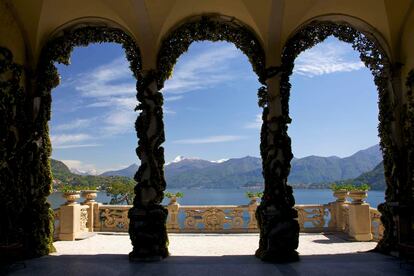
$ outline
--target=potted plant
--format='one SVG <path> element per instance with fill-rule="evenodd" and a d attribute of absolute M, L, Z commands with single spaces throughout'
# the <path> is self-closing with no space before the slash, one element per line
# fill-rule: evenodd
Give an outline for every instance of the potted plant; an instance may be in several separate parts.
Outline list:
<path fill-rule="evenodd" d="M 97 191 L 96 186 L 92 186 L 94 185 L 90 186 L 81 187 L 82 194 L 80 195 L 85 199 L 84 203 L 94 202 L 96 197 L 97 197 Z"/>
<path fill-rule="evenodd" d="M 174 204 L 178 203 L 177 202 L 177 198 L 181 198 L 185 195 L 181 192 L 172 193 L 170 192 L 165 192 L 165 196 L 170 199 L 169 205 Z"/>
<path fill-rule="evenodd" d="M 80 198 L 80 192 L 79 190 L 75 190 L 73 186 L 68 185 L 64 185 L 59 188 L 59 191 L 63 193 L 62 195 L 66 200 L 65 205 L 74 204 L 76 204 L 76 200 Z"/>
<path fill-rule="evenodd" d="M 367 192 L 370 188 L 371 187 L 367 184 L 363 183 L 364 184 L 356 185 L 352 185 L 351 189 L 349 191 L 349 196 L 352 200 L 352 204 L 360 204 L 364 203 L 364 200 L 367 196 Z"/>
<path fill-rule="evenodd" d="M 332 183 L 330 187 L 333 192 L 333 196 L 336 198 L 336 202 L 345 202 L 348 194 L 349 189 L 349 185 L 345 184 L 340 184 Z"/>
<path fill-rule="evenodd" d="M 252 204 L 257 204 L 257 200 L 263 196 L 263 192 L 254 192 L 248 191 L 245 193 L 247 197 L 251 200 L 249 204 L 251 205 Z"/>

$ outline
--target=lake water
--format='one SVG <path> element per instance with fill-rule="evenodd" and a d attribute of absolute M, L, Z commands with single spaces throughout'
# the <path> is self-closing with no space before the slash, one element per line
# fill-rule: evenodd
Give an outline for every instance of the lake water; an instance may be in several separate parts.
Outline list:
<path fill-rule="evenodd" d="M 190 190 L 182 189 L 178 190 L 170 189 L 169 192 L 180 192 L 184 193 L 184 197 L 179 199 L 178 202 L 182 205 L 237 205 L 248 204 L 249 201 L 245 194 L 246 191 L 241 189 L 188 189 Z M 328 189 L 294 189 L 294 193 L 296 204 L 325 204 L 334 201 L 335 199 L 332 194 L 332 191 Z M 367 201 L 372 207 L 376 208 L 380 202 L 384 202 L 385 192 L 383 191 L 369 191 Z M 61 193 L 57 192 L 50 195 L 48 199 L 51 204 L 52 208 L 57 208 L 66 201 L 62 197 Z M 96 201 L 102 203 L 109 203 L 110 197 L 104 192 L 99 192 Z M 168 204 L 169 200 L 165 198 L 162 204 Z"/>

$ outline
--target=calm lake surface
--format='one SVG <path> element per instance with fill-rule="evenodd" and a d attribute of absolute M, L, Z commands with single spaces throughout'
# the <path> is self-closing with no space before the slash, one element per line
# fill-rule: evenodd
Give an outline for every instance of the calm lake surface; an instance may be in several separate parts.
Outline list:
<path fill-rule="evenodd" d="M 189 189 L 191 190 L 182 189 L 178 190 L 174 189 L 170 189 L 169 192 L 180 192 L 184 193 L 184 197 L 178 200 L 181 205 L 236 205 L 247 204 L 249 201 L 245 194 L 246 190 L 238 189 Z M 328 189 L 294 189 L 294 193 L 296 204 L 324 204 L 335 200 L 332 194 L 332 191 Z M 372 207 L 376 208 L 379 203 L 384 202 L 385 192 L 383 191 L 369 191 L 367 201 Z M 60 192 L 56 192 L 47 197 L 53 209 L 56 208 L 65 202 Z M 102 203 L 109 203 L 110 197 L 104 192 L 99 192 L 96 201 Z M 167 198 L 163 200 L 163 204 L 168 204 L 169 200 Z"/>

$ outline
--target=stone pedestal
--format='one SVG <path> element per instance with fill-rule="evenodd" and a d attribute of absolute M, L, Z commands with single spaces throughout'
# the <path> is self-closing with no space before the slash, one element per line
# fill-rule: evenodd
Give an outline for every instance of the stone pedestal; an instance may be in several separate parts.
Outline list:
<path fill-rule="evenodd" d="M 349 216 L 349 230 L 348 234 L 351 239 L 357 241 L 372 241 L 371 225 L 369 204 L 351 204 L 348 206 L 349 210 L 348 214 Z"/>
<path fill-rule="evenodd" d="M 167 207 L 169 217 L 168 218 L 167 226 L 167 230 L 173 232 L 178 232 L 179 230 L 178 216 L 179 210 L 179 206 L 180 206 L 177 202 L 172 200 Z"/>
<path fill-rule="evenodd" d="M 90 232 L 94 232 L 95 220 L 98 220 L 99 223 L 99 216 L 95 216 L 96 211 L 99 207 L 99 203 L 94 200 L 97 196 L 97 191 L 83 191 L 82 193 L 82 197 L 86 200 L 81 204 L 89 206 L 88 211 L 88 218 L 87 225 L 88 229 Z"/>
<path fill-rule="evenodd" d="M 344 212 L 343 210 L 344 206 L 348 205 L 349 203 L 350 202 L 342 201 L 336 201 L 330 203 L 331 207 L 331 211 L 332 213 L 331 217 L 332 227 L 333 227 L 335 231 L 342 232 L 345 230 L 346 224 L 346 219 L 348 219 L 344 216 Z"/>
<path fill-rule="evenodd" d="M 63 241 L 72 241 L 81 236 L 82 233 L 87 231 L 86 222 L 87 224 L 87 212 L 88 206 L 82 206 L 77 203 L 73 203 L 69 204 L 60 206 L 60 228 L 59 239 Z"/>
<path fill-rule="evenodd" d="M 253 198 L 249 204 L 248 207 L 249 219 L 248 228 L 248 232 L 256 232 L 258 227 L 257 220 L 255 216 L 255 215 L 257 208 L 258 205 L 257 198 Z"/>

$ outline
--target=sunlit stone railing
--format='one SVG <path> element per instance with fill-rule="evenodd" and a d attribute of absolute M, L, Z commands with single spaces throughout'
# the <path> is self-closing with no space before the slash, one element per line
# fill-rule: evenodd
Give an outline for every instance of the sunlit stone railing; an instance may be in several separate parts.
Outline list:
<path fill-rule="evenodd" d="M 54 240 L 58 240 L 59 239 L 60 229 L 60 208 L 57 208 L 53 210 L 54 214 L 54 234 L 53 238 Z"/>
<path fill-rule="evenodd" d="M 377 210 L 362 202 L 348 202 L 342 199 L 326 204 L 294 205 L 298 213 L 298 222 L 300 226 L 300 231 L 305 233 L 338 232 L 346 233 L 351 240 L 364 241 L 372 240 L 377 241 L 382 238 L 383 228 L 380 218 L 381 214 Z M 167 227 L 169 233 L 255 233 L 259 232 L 255 214 L 258 205 L 257 198 L 253 198 L 249 204 L 243 205 L 180 205 L 175 199 L 165 206 L 168 210 Z M 78 233 L 70 236 L 75 238 L 80 233 L 91 231 L 100 232 L 128 232 L 129 223 L 128 214 L 131 205 L 107 205 L 98 203 L 93 200 L 85 200 L 82 205 L 66 204 L 55 210 L 55 237 L 63 239 L 61 226 L 72 219 L 72 225 L 75 225 Z M 68 220 L 68 214 L 73 214 Z M 70 209 L 72 213 L 66 211 Z"/>
<path fill-rule="evenodd" d="M 373 236 L 373 240 L 375 241 L 379 241 L 383 237 L 384 227 L 380 219 L 381 218 L 381 214 L 378 210 L 374 208 L 370 208 L 371 227 L 371 231 Z"/>
<path fill-rule="evenodd" d="M 168 231 L 174 233 L 189 233 L 193 232 L 212 233 L 224 233 L 229 232 L 233 233 L 250 232 L 258 232 L 257 223 L 254 215 L 257 205 L 241 205 L 205 206 L 174 206 L 168 205 L 169 215 L 167 226 Z"/>
<path fill-rule="evenodd" d="M 102 232 L 128 232 L 129 224 L 128 214 L 128 210 L 133 206 L 131 205 L 99 205 L 98 213 L 98 217 L 96 219 L 95 226 L 94 230 Z"/>
<path fill-rule="evenodd" d="M 295 208 L 298 212 L 298 220 L 300 227 L 300 231 L 303 232 L 313 233 L 318 232 L 327 232 L 335 230 L 333 223 L 335 218 L 332 215 L 332 207 L 328 204 L 323 205 L 295 205 Z"/>

